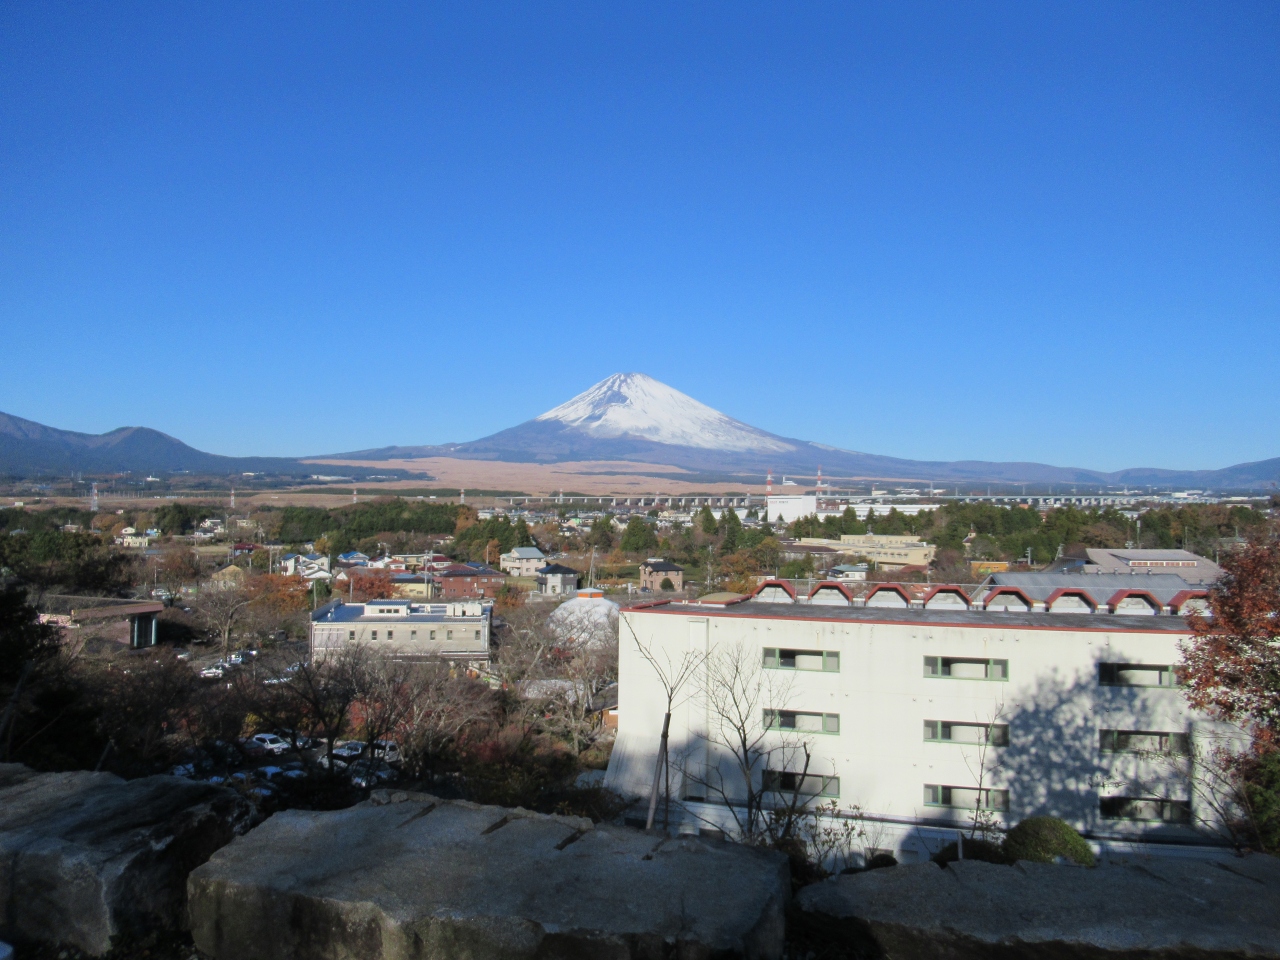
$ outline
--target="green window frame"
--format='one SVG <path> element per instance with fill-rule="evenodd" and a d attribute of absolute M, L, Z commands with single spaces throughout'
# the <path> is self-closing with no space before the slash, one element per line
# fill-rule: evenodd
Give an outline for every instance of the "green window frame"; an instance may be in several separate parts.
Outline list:
<path fill-rule="evenodd" d="M 960 657 L 924 656 L 924 674 L 925 678 L 964 679 L 1005 682 L 1009 680 L 1008 660 Z M 974 675 L 980 667 L 982 676 Z"/>
<path fill-rule="evenodd" d="M 1179 732 L 1128 730 L 1112 730 L 1104 729 L 1099 731 L 1099 750 L 1105 753 L 1125 753 L 1132 754 L 1153 753 L 1174 756 L 1191 756 L 1190 740 L 1188 734 Z"/>
<path fill-rule="evenodd" d="M 767 669 L 780 669 L 835 673 L 840 672 L 840 653 L 835 651 L 810 650 L 786 648 L 763 648 L 763 667 Z"/>
<path fill-rule="evenodd" d="M 798 794 L 813 797 L 840 798 L 840 778 L 836 776 L 825 776 L 813 774 L 802 775 L 796 772 L 771 770 L 765 769 L 762 774 L 762 791 L 768 793 Z"/>
<path fill-rule="evenodd" d="M 1190 801 L 1174 800 L 1151 797 L 1102 797 L 1099 801 L 1099 811 L 1102 819 L 1190 825 L 1192 821 L 1191 806 Z"/>
<path fill-rule="evenodd" d="M 840 731 L 840 723 L 839 714 L 804 711 L 764 709 L 764 729 L 788 732 L 798 732 L 831 735 L 838 735 Z"/>
<path fill-rule="evenodd" d="M 1098 683 L 1103 686 L 1138 687 L 1160 687 L 1171 688 L 1177 685 L 1175 667 L 1167 664 L 1152 664 L 1112 663 L 1098 663 Z"/>
<path fill-rule="evenodd" d="M 924 787 L 924 802 L 925 806 L 943 807 L 958 809 L 1005 811 L 1009 810 L 1009 791 L 1005 789 L 981 789 L 947 785 L 927 784 Z"/>
<path fill-rule="evenodd" d="M 958 721 L 924 720 L 924 740 L 928 742 L 951 743 L 976 746 L 1007 746 L 1009 742 L 1009 724 L 995 724 Z M 983 740 L 970 740 L 963 737 L 957 738 L 953 734 L 962 732 L 956 728 L 976 728 L 982 731 Z"/>

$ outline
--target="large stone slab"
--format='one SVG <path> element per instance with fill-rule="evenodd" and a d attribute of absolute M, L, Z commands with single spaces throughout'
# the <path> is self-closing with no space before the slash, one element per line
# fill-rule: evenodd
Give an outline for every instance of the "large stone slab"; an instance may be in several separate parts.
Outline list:
<path fill-rule="evenodd" d="M 1280 957 L 1280 860 L 1259 855 L 1226 862 L 1167 858 L 1088 868 L 1021 862 L 1011 867 L 972 861 L 953 863 L 944 870 L 931 862 L 846 875 L 801 890 L 795 904 L 804 915 L 845 921 L 848 940 L 865 945 L 868 935 L 889 960 L 1022 958 L 1183 957 L 1209 958 Z"/>
<path fill-rule="evenodd" d="M 111 774 L 86 772 L 38 773 L 18 764 L 0 764 L 0 936 L 6 939 L 70 943 L 93 955 L 107 952 L 113 934 L 185 928 L 186 875 L 251 823 L 252 807 L 233 791 L 165 775 L 128 781 Z"/>
<path fill-rule="evenodd" d="M 743 958 L 770 960 L 781 955 L 790 882 L 786 859 L 778 853 L 692 838 L 666 839 L 623 828 L 593 827 L 590 821 L 438 799 L 421 794 L 383 794 L 353 808 L 329 812 L 284 811 L 221 850 L 189 877 L 191 931 L 199 949 L 223 960 L 352 960 L 576 958 Z"/>

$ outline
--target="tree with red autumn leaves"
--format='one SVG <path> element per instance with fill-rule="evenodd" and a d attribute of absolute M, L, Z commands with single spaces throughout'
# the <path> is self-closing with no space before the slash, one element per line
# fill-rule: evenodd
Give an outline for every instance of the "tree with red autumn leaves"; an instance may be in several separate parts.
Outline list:
<path fill-rule="evenodd" d="M 1210 618 L 1193 613 L 1187 619 L 1194 636 L 1183 644 L 1181 672 L 1189 702 L 1219 719 L 1247 728 L 1259 752 L 1267 753 L 1280 747 L 1280 540 L 1254 541 L 1223 559 L 1224 574 L 1209 592 Z"/>

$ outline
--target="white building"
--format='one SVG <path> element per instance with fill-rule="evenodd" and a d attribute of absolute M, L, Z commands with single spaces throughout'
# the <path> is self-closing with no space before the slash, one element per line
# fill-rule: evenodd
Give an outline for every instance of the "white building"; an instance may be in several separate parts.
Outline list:
<path fill-rule="evenodd" d="M 1060 815 L 1101 849 L 1215 852 L 1210 804 L 1192 789 L 1186 750 L 1234 736 L 1191 710 L 1173 680 L 1181 642 L 1190 634 L 1180 615 L 1129 616 L 1119 613 L 1059 614 L 984 610 L 955 588 L 941 588 L 920 609 L 908 606 L 905 593 L 894 593 L 897 608 L 858 604 L 835 584 L 800 602 L 783 586 L 767 582 L 752 601 L 717 603 L 659 601 L 623 611 L 621 619 L 619 729 L 605 784 L 627 796 L 648 795 L 666 703 L 654 666 L 641 654 L 640 643 L 662 664 L 679 664 L 685 656 L 706 657 L 671 716 L 672 797 L 683 802 L 683 817 L 732 829 L 730 810 L 708 783 L 740 798 L 742 781 L 727 749 L 715 742 L 721 714 L 712 704 L 716 663 L 738 655 L 758 694 L 750 720 L 763 738 L 753 775 L 757 788 L 779 783 L 868 816 L 867 850 L 888 850 L 908 863 L 940 848 L 983 807 L 1000 827 L 1036 814 Z M 799 781 L 798 737 L 806 741 L 812 753 L 807 779 Z"/>
<path fill-rule="evenodd" d="M 417 603 L 403 598 L 354 603 L 335 600 L 319 608 L 311 615 L 310 642 L 313 659 L 324 659 L 327 654 L 349 643 L 360 643 L 395 654 L 398 659 L 417 660 L 443 659 L 466 663 L 488 663 L 492 606 L 478 601 L 435 603 Z"/>
<path fill-rule="evenodd" d="M 501 571 L 513 576 L 528 577 L 533 577 L 537 575 L 538 571 L 546 565 L 546 558 L 542 551 L 536 547 L 515 547 L 510 552 L 500 555 L 499 562 Z"/>
<path fill-rule="evenodd" d="M 821 519 L 831 516 L 840 516 L 850 507 L 860 520 L 865 520 L 870 512 L 882 517 L 888 514 L 891 509 L 896 509 L 900 514 L 911 516 L 939 509 L 937 504 L 866 502 L 854 502 L 832 497 L 820 497 L 815 494 L 783 494 L 767 496 L 767 519 L 772 523 L 790 523 L 800 518 L 815 515 Z"/>

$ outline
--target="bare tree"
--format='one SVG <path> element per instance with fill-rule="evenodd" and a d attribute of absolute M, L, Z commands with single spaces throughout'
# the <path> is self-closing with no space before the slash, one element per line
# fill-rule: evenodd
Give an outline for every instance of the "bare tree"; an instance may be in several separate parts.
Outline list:
<path fill-rule="evenodd" d="M 576 753 L 581 753 L 588 741 L 594 738 L 600 725 L 600 717 L 597 704 L 601 694 L 618 679 L 617 642 L 595 645 L 582 645 L 561 668 L 561 683 L 554 690 L 547 705 L 550 727 L 570 740 Z"/>
<path fill-rule="evenodd" d="M 365 645 L 349 644 L 331 652 L 324 660 L 303 663 L 272 678 L 278 682 L 269 685 L 279 688 L 279 703 L 280 717 L 288 721 L 286 728 L 292 731 L 296 744 L 299 728 L 304 725 L 313 734 L 318 734 L 325 744 L 325 766 L 332 772 L 334 767 L 332 755 L 334 744 L 348 729 L 352 707 L 359 694 L 359 677 L 371 655 Z"/>
<path fill-rule="evenodd" d="M 809 773 L 813 760 L 810 742 L 794 721 L 795 715 L 788 710 L 792 684 L 789 673 L 764 669 L 759 652 L 740 645 L 716 650 L 706 660 L 706 682 L 700 693 L 707 709 L 706 762 L 700 766 L 684 758 L 686 780 L 718 799 L 733 816 L 740 837 L 749 842 L 783 843 L 794 838 L 800 816 L 821 794 L 826 778 Z"/>
<path fill-rule="evenodd" d="M 351 675 L 354 691 L 354 702 L 359 708 L 360 727 L 368 755 L 373 757 L 375 744 L 398 728 L 430 691 L 430 676 L 419 664 L 400 658 L 393 652 L 379 650 L 378 654 L 363 657 L 353 664 Z"/>
<path fill-rule="evenodd" d="M 483 683 L 466 676 L 455 674 L 445 662 L 420 664 L 420 674 L 424 687 L 422 696 L 415 699 L 401 723 L 401 749 L 406 769 L 418 776 L 431 777 L 434 773 L 436 760 L 471 727 L 490 724 L 495 720 L 496 707 L 493 692 Z"/>
<path fill-rule="evenodd" d="M 249 604 L 253 602 L 253 596 L 249 591 L 241 587 L 235 587 L 223 590 L 213 589 L 202 591 L 193 603 L 193 610 L 197 619 L 211 635 L 217 638 L 221 645 L 223 660 L 227 656 L 233 629 L 246 615 Z"/>
<path fill-rule="evenodd" d="M 673 661 L 669 651 L 663 649 L 661 658 L 636 635 L 629 622 L 622 618 L 642 657 L 654 671 L 663 689 L 666 701 L 658 754 L 651 789 L 645 829 L 653 829 L 660 783 L 666 778 L 666 814 L 664 821 L 669 818 L 670 787 L 669 760 L 669 730 L 671 714 L 675 705 L 685 699 L 684 689 L 708 658 L 705 652 L 686 650 L 678 661 Z"/>
<path fill-rule="evenodd" d="M 991 783 L 1001 767 L 999 752 L 993 752 L 992 747 L 1006 746 L 1008 725 L 1000 722 L 1004 716 L 1004 704 L 999 705 L 983 719 L 975 721 L 971 728 L 975 730 L 976 739 L 963 751 L 963 759 L 971 775 L 976 782 L 976 798 L 971 813 L 970 838 L 989 840 L 999 832 L 995 810 L 990 804 Z M 963 848 L 961 844 L 958 848 L 962 853 Z"/>

